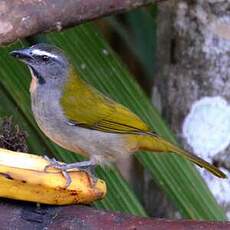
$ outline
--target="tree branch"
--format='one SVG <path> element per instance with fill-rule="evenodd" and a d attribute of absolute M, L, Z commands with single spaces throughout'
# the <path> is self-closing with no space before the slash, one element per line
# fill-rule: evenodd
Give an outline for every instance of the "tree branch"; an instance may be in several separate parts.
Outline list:
<path fill-rule="evenodd" d="M 2 0 L 0 3 L 0 45 L 7 44 L 16 40 L 22 38 L 43 32 L 52 31 L 59 31 L 64 28 L 79 24 L 86 21 L 92 20 L 96 18 L 129 10 L 155 2 L 162 1 L 160 0 L 89 0 L 15 0 Z"/>
<path fill-rule="evenodd" d="M 18 230 L 31 229 L 46 229 L 53 230 L 57 229 L 61 230 L 68 229 L 92 229 L 96 230 L 103 229 L 146 229 L 161 230 L 165 229 L 176 230 L 206 229 L 213 230 L 229 229 L 230 223 L 228 222 L 195 221 L 189 220 L 174 220 L 158 219 L 138 217 L 126 214 L 111 212 L 106 212 L 102 210 L 99 210 L 84 206 L 77 205 L 67 206 L 47 206 L 43 205 L 39 207 L 32 203 L 19 202 L 11 200 L 6 201 L 8 202 L 0 204 L 0 215 L 1 229 L 14 229 L 17 227 Z"/>

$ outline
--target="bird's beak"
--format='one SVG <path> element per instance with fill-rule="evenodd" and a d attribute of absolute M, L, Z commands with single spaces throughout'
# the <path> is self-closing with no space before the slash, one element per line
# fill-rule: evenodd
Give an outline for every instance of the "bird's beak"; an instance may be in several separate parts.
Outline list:
<path fill-rule="evenodd" d="M 25 48 L 23 49 L 15 50 L 10 52 L 10 55 L 18 59 L 26 62 L 31 60 L 32 59 L 32 55 L 30 50 L 29 48 Z"/>

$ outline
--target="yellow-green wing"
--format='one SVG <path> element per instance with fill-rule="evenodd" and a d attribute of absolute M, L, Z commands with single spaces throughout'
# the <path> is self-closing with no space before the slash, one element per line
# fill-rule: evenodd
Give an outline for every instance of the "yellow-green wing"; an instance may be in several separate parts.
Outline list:
<path fill-rule="evenodd" d="M 69 78 L 69 82 L 65 84 L 62 97 L 61 96 L 60 102 L 63 109 L 65 115 L 68 119 L 71 122 L 82 127 L 98 130 L 106 132 L 117 133 L 131 133 L 150 132 L 150 130 L 144 122 L 128 109 L 112 100 L 102 94 L 97 90 L 89 85 L 84 81 L 77 76 L 72 72 Z"/>

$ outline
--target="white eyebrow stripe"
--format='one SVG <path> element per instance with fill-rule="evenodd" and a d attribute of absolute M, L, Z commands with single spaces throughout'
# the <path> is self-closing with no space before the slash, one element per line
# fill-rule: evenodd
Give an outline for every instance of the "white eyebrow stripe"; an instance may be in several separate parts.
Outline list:
<path fill-rule="evenodd" d="M 44 55 L 45 55 L 52 58 L 57 58 L 57 55 L 55 55 L 46 51 L 37 49 L 33 49 L 35 50 L 32 50 L 32 54 L 41 56 Z"/>

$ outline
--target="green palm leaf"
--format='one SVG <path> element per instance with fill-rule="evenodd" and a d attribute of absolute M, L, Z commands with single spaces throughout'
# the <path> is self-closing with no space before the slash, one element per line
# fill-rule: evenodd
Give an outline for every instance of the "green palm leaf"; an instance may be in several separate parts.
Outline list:
<path fill-rule="evenodd" d="M 56 44 L 64 49 L 70 56 L 84 78 L 93 85 L 116 100 L 129 107 L 138 114 L 160 134 L 170 140 L 175 141 L 173 137 L 138 85 L 134 81 L 128 72 L 102 38 L 103 37 L 88 24 L 64 32 L 51 34 L 47 37 L 49 41 Z M 150 171 L 154 179 L 161 187 L 176 205 L 184 217 L 200 219 L 216 219 L 221 220 L 225 219 L 223 211 L 217 204 L 215 200 L 199 175 L 192 165 L 188 162 L 178 157 L 166 154 L 162 155 L 143 153 L 145 154 L 137 153 L 136 156 L 146 169 Z M 29 133 L 28 144 L 32 152 L 51 154 L 68 162 L 83 159 L 75 155 L 71 154 L 52 143 L 39 131 L 33 118 L 30 109 L 30 105 L 28 90 L 30 77 L 28 72 L 23 65 L 16 62 L 8 56 L 8 49 L 1 48 L 0 61 L 1 66 L 0 73 L 0 92 L 1 98 L 0 115 L 13 114 L 16 121 Z M 121 211 L 139 215 L 146 215 L 145 211 L 128 185 L 114 169 L 110 170 L 98 169 L 98 175 L 107 181 L 109 191 L 107 197 L 102 201 L 97 202 L 95 206 L 108 209 Z"/>

